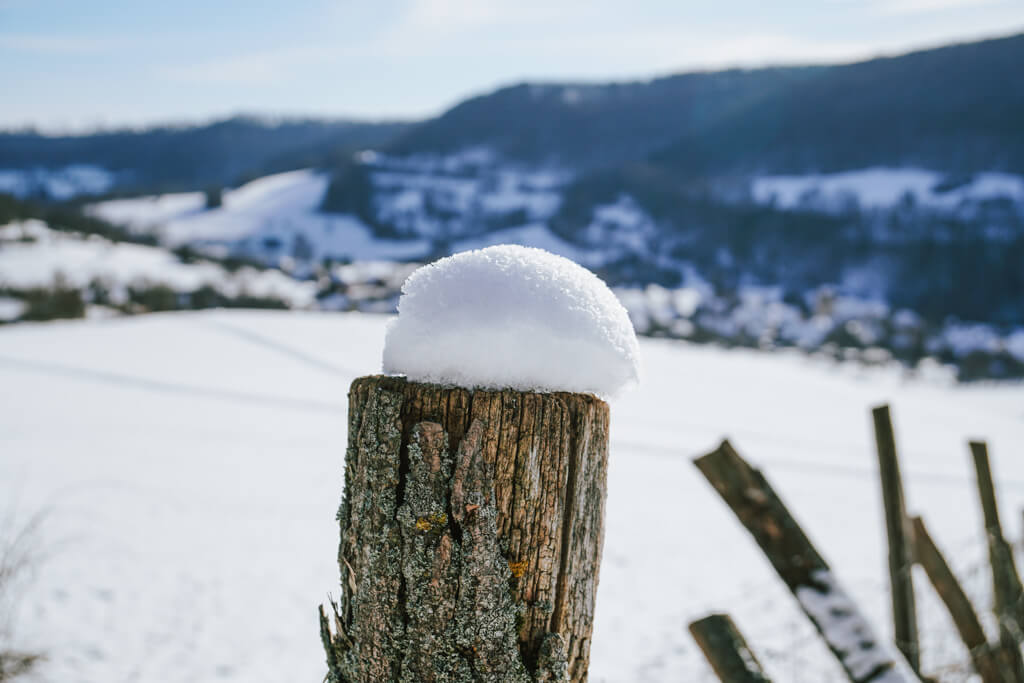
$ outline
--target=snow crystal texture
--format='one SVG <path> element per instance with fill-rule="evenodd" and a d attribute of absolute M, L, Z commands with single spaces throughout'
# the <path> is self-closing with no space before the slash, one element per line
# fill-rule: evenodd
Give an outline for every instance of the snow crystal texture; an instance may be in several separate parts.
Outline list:
<path fill-rule="evenodd" d="M 611 397 L 638 379 L 638 342 L 625 309 L 600 278 L 571 261 L 540 249 L 508 245 L 500 245 L 453 255 L 416 270 L 404 284 L 398 306 L 399 316 L 388 326 L 383 357 L 384 372 L 408 376 L 410 380 L 476 388 L 584 392 Z"/>

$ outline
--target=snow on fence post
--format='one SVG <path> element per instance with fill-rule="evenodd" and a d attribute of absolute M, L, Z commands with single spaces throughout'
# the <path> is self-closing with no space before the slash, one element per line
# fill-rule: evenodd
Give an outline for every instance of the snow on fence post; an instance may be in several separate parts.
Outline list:
<path fill-rule="evenodd" d="M 763 670 L 760 663 L 729 616 L 725 614 L 713 614 L 690 623 L 689 630 L 714 671 L 722 683 L 770 683 L 770 680 Z"/>
<path fill-rule="evenodd" d="M 984 441 L 970 441 L 969 446 L 974 462 L 988 545 L 993 579 L 994 610 L 999 622 L 1001 644 L 1011 660 L 1017 680 L 1024 682 L 1024 662 L 1022 658 L 1020 645 L 1024 637 L 1024 592 L 1014 560 L 1012 548 L 1003 535 L 987 448 Z"/>
<path fill-rule="evenodd" d="M 852 599 L 838 583 L 831 570 L 760 471 L 750 466 L 734 449 L 728 441 L 723 441 L 718 449 L 695 460 L 696 465 L 751 534 L 836 657 L 851 683 L 915 683 L 920 680 L 897 652 L 891 652 L 877 636 Z"/>
<path fill-rule="evenodd" d="M 904 655 L 913 670 L 920 675 L 920 654 L 912 571 L 913 565 L 913 556 L 909 522 L 907 516 L 892 422 L 888 405 L 881 405 L 871 410 L 875 433 L 889 550 L 888 556 L 895 644 Z"/>
<path fill-rule="evenodd" d="M 330 683 L 586 681 L 603 536 L 610 408 L 594 394 L 609 395 L 636 378 L 637 342 L 624 309 L 599 279 L 573 263 L 538 250 L 504 246 L 453 256 L 416 271 L 404 285 L 397 320 L 388 328 L 383 369 L 392 376 L 359 377 L 350 388 L 344 494 L 338 517 L 342 537 L 338 554 L 342 593 L 340 601 L 319 612 Z"/>
<path fill-rule="evenodd" d="M 998 648 L 993 648 L 988 641 L 978 616 L 966 593 L 928 532 L 922 517 L 914 517 L 912 521 L 913 527 L 913 537 L 917 562 L 923 567 L 937 593 L 942 600 L 968 652 L 974 667 L 984 683 L 1017 683 L 1011 662 L 1006 661 L 1006 653 Z"/>

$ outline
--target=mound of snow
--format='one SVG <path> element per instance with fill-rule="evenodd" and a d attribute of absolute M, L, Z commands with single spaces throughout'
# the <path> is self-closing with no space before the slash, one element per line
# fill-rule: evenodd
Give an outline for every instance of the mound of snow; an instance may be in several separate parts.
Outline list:
<path fill-rule="evenodd" d="M 400 316 L 388 326 L 383 358 L 384 372 L 405 375 L 412 380 L 476 388 L 587 392 L 609 397 L 638 378 L 638 344 L 625 309 L 600 278 L 573 262 L 539 249 L 506 244 L 475 251 L 463 252 L 418 269 L 405 282 L 398 307 Z"/>

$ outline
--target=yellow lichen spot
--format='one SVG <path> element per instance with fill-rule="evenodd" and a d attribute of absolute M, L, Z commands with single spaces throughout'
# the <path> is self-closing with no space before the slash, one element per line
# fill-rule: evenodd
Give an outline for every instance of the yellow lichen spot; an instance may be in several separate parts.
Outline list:
<path fill-rule="evenodd" d="M 420 517 L 422 518 L 418 518 L 415 524 L 416 529 L 420 531 L 429 531 L 432 526 L 430 520 Z"/>
<path fill-rule="evenodd" d="M 518 562 L 510 562 L 509 567 L 512 574 L 515 578 L 520 578 L 523 576 L 529 565 L 528 561 L 520 561 Z"/>

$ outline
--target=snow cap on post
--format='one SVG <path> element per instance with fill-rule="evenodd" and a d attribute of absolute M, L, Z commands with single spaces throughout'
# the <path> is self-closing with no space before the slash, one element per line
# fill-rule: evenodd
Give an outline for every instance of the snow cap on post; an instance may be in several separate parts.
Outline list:
<path fill-rule="evenodd" d="M 473 388 L 581 392 L 610 397 L 638 379 L 638 343 L 628 315 L 611 290 L 594 274 L 569 260 L 540 249 L 509 245 L 459 253 L 417 269 L 404 283 L 398 306 L 399 316 L 388 326 L 383 357 L 384 373 L 406 375 L 410 380 Z"/>

